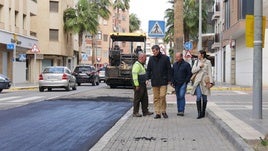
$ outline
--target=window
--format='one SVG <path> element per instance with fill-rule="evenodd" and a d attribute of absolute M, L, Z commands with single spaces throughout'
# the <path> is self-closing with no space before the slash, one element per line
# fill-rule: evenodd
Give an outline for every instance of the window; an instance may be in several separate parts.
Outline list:
<path fill-rule="evenodd" d="M 225 4 L 225 29 L 229 29 L 230 25 L 230 1 L 226 1 Z"/>
<path fill-rule="evenodd" d="M 2 17 L 3 14 L 2 10 L 3 12 L 3 5 L 0 5 L 0 22 L 4 22 L 2 21 L 3 19 L 3 15 Z"/>
<path fill-rule="evenodd" d="M 108 21 L 104 19 L 103 20 L 103 25 L 108 25 Z"/>
<path fill-rule="evenodd" d="M 54 1 L 50 1 L 50 12 L 58 12 L 58 4 L 59 6 L 58 2 Z"/>
<path fill-rule="evenodd" d="M 27 15 L 23 14 L 23 29 L 26 29 L 27 26 L 26 21 L 26 16 Z"/>
<path fill-rule="evenodd" d="M 102 32 L 100 31 L 98 31 L 96 39 L 101 40 L 102 38 Z"/>
<path fill-rule="evenodd" d="M 246 15 L 253 15 L 254 13 L 254 1 L 252 0 L 240 0 L 238 6 L 239 8 L 238 9 L 239 19 L 245 19 Z"/>
<path fill-rule="evenodd" d="M 58 41 L 58 29 L 50 29 L 49 32 L 49 40 L 52 41 Z"/>
<path fill-rule="evenodd" d="M 122 15 L 122 20 L 125 21 L 126 21 L 126 16 Z"/>
<path fill-rule="evenodd" d="M 101 51 L 102 49 L 98 47 L 96 51 L 96 56 L 99 57 L 101 56 Z"/>
<path fill-rule="evenodd" d="M 108 35 L 106 34 L 103 35 L 103 40 L 106 41 L 108 41 Z"/>
<path fill-rule="evenodd" d="M 18 20 L 19 15 L 18 11 L 15 11 L 15 26 L 18 27 L 18 26 L 19 18 Z"/>

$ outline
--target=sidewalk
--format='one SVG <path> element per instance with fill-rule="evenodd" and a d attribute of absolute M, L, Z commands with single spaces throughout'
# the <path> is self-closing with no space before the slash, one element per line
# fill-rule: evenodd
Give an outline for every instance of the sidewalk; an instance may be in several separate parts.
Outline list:
<path fill-rule="evenodd" d="M 197 113 L 195 103 L 195 97 L 189 94 L 186 95 L 187 104 L 184 118 L 176 116 L 176 95 L 171 93 L 171 89 L 169 88 L 169 94 L 167 97 L 168 106 L 167 107 L 168 119 L 153 119 L 153 116 L 149 117 L 135 118 L 131 116 L 132 110 L 131 108 L 112 129 L 106 133 L 90 151 L 130 151 L 138 150 L 145 151 L 166 150 L 170 151 L 181 150 L 216 151 L 214 150 L 225 151 L 237 150 L 246 151 L 254 151 L 252 150 L 264 151 L 268 150 L 268 146 L 261 145 L 260 138 L 264 138 L 268 133 L 268 92 L 265 88 L 263 95 L 263 119 L 251 119 L 251 112 L 252 108 L 251 103 L 251 88 L 235 86 L 219 86 L 213 88 L 213 94 L 209 98 L 207 113 L 206 118 L 198 120 L 196 119 Z M 150 110 L 153 111 L 152 98 L 152 94 L 149 95 L 150 105 Z"/>
<path fill-rule="evenodd" d="M 144 150 L 148 151 L 159 150 L 166 150 L 170 151 L 175 150 L 220 150 L 224 151 L 239 150 L 247 150 L 251 151 L 256 150 L 263 151 L 268 150 L 268 147 L 261 146 L 260 137 L 263 138 L 268 135 L 268 89 L 263 89 L 263 119 L 252 119 L 252 89 L 248 87 L 244 87 L 228 85 L 216 85 L 212 90 L 212 95 L 207 99 L 209 99 L 206 118 L 198 120 L 196 118 L 195 96 L 188 94 L 186 96 L 187 103 L 184 117 L 178 117 L 176 114 L 176 97 L 172 88 L 168 88 L 167 103 L 168 101 L 167 112 L 170 118 L 156 120 L 152 117 L 132 118 L 132 108 L 123 116 L 111 130 L 107 132 L 91 150 L 91 151 L 122 150 Z M 38 84 L 26 83 L 11 86 L 10 90 L 27 89 L 33 89 L 38 88 Z M 151 90 L 149 90 L 149 94 L 150 110 L 153 111 L 152 96 Z"/>

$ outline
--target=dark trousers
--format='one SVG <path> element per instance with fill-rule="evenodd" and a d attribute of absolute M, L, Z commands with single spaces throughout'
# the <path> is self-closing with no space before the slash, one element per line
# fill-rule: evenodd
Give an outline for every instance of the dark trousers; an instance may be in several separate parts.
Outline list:
<path fill-rule="evenodd" d="M 134 93 L 133 108 L 133 113 L 139 113 L 139 108 L 141 102 L 142 112 L 143 113 L 147 113 L 148 111 L 148 94 L 147 90 L 146 85 L 140 85 L 139 90 L 136 90 L 134 86 Z"/>

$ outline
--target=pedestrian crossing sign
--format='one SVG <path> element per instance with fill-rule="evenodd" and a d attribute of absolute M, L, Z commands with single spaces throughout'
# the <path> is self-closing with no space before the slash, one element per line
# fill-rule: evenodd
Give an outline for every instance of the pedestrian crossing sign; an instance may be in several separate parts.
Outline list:
<path fill-rule="evenodd" d="M 88 55 L 86 54 L 81 54 L 82 56 L 82 60 L 84 61 L 88 61 Z"/>
<path fill-rule="evenodd" d="M 158 21 L 156 20 L 152 21 L 153 20 L 149 21 L 148 35 L 149 37 L 162 38 L 165 36 L 165 21 Z"/>

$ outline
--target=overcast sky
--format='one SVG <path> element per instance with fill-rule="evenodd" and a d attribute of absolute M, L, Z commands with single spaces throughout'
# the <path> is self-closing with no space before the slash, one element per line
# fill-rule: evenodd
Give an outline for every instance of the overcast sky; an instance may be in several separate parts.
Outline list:
<path fill-rule="evenodd" d="M 141 22 L 141 27 L 144 32 L 148 32 L 148 24 L 149 20 L 164 20 L 165 12 L 166 9 L 171 7 L 171 4 L 167 2 L 169 1 L 167 0 L 130 0 L 130 13 L 134 13 Z"/>

